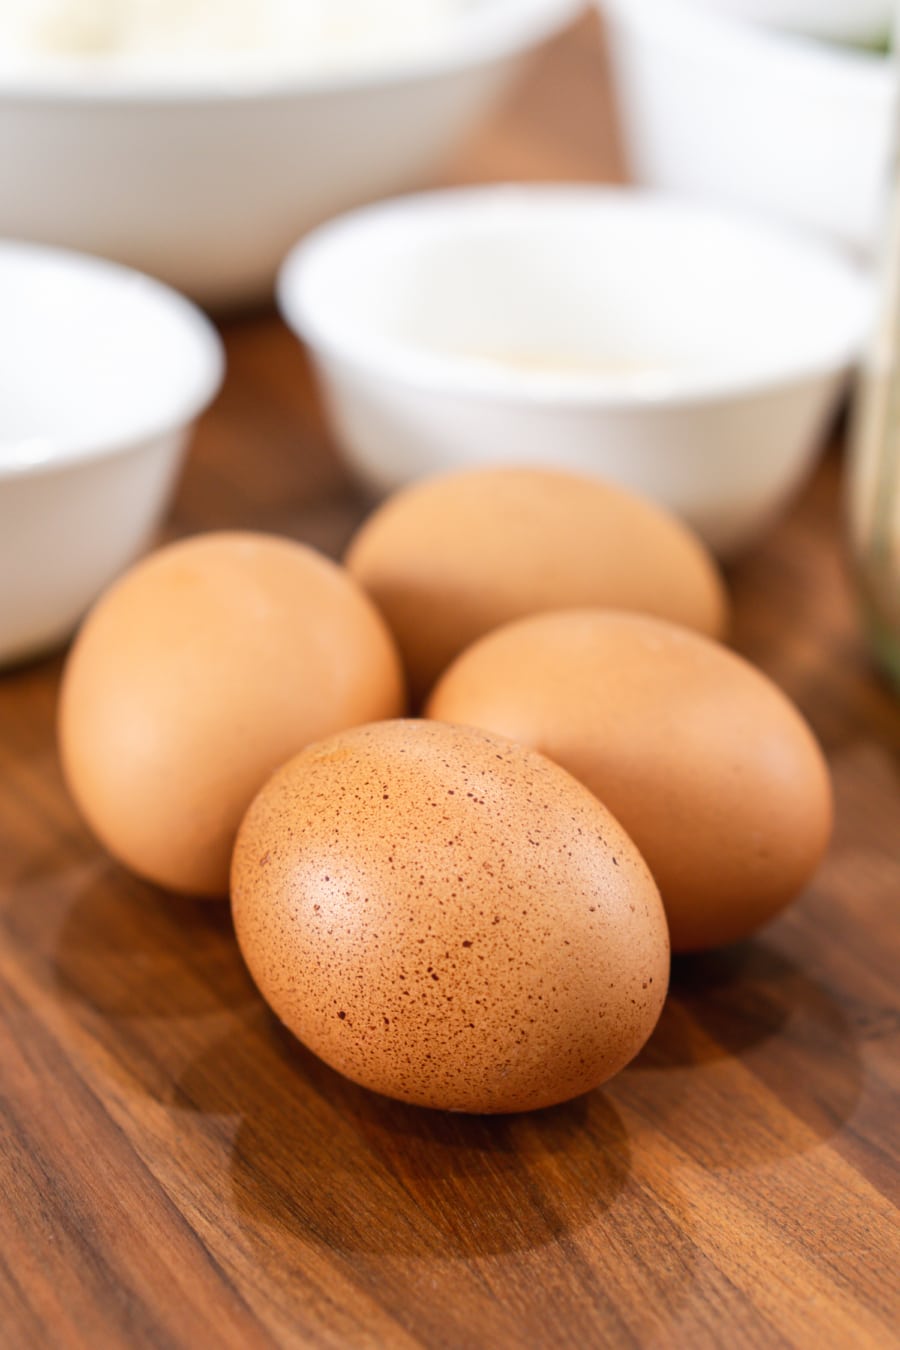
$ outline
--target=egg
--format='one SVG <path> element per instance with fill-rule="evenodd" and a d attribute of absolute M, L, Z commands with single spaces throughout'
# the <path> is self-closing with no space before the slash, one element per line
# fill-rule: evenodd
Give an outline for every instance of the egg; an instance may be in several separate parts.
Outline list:
<path fill-rule="evenodd" d="M 247 533 L 212 533 L 166 547 L 136 565 L 101 598 L 82 626 L 65 668 L 59 710 L 59 749 L 71 793 L 89 825 L 114 857 L 141 876 L 176 891 L 209 896 L 227 895 L 230 856 L 239 821 L 254 795 L 273 770 L 304 745 L 352 725 L 403 712 L 402 674 L 397 652 L 380 616 L 359 588 L 338 566 L 306 547 L 283 538 Z"/>
<path fill-rule="evenodd" d="M 585 611 L 538 616 L 509 625 L 477 643 L 452 666 L 435 689 L 427 710 L 431 717 L 486 728 L 544 752 L 580 780 L 611 810 L 637 845 L 655 877 L 666 908 L 674 951 L 702 950 L 743 938 L 777 914 L 809 881 L 827 846 L 833 818 L 829 773 L 818 744 L 800 714 L 772 682 L 737 655 L 710 640 L 664 621 L 624 613 Z"/>
<path fill-rule="evenodd" d="M 356 1082 L 394 1098 L 429 1107 L 483 1113 L 523 1111 L 560 1102 L 596 1087 L 625 1065 L 645 1042 L 659 1015 L 667 987 L 669 955 L 665 918 L 656 888 L 636 848 L 605 808 L 566 772 L 536 753 L 480 731 L 421 721 L 394 721 L 350 730 L 300 753 L 264 786 L 240 827 L 232 869 L 232 906 L 238 940 L 251 975 L 276 1015 L 313 1053 Z"/>
<path fill-rule="evenodd" d="M 719 574 L 704 546 L 683 525 L 654 505 L 597 479 L 550 470 L 499 467 L 453 474 L 418 483 L 388 500 L 362 527 L 346 556 L 347 567 L 380 608 L 397 640 L 415 698 L 421 699 L 448 664 L 473 641 L 506 622 L 538 612 L 589 605 L 645 611 L 718 637 L 726 630 L 727 604 Z"/>

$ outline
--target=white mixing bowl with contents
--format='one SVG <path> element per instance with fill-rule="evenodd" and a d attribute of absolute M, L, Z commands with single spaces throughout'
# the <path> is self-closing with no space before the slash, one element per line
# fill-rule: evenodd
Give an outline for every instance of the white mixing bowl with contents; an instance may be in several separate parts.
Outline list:
<path fill-rule="evenodd" d="M 29 657 L 66 639 L 92 601 L 149 541 L 169 501 L 186 448 L 191 424 L 216 393 L 225 366 L 220 340 L 208 320 L 187 301 L 155 281 L 114 264 L 45 247 L 0 241 L 0 665 Z"/>
<path fill-rule="evenodd" d="M 281 258 L 300 232 L 341 210 L 409 185 L 438 167 L 441 159 L 484 113 L 533 47 L 562 27 L 580 7 L 577 0 L 230 0 L 3 0 L 0 20 L 0 234 L 74 247 L 130 263 L 214 306 L 252 301 L 267 293 Z"/>
<path fill-rule="evenodd" d="M 776 517 L 808 472 L 850 370 L 862 348 L 870 311 L 870 284 L 839 252 L 810 238 L 712 209 L 637 190 L 537 186 L 472 189 L 425 194 L 357 211 L 316 231 L 288 259 L 279 286 L 283 313 L 310 346 L 335 430 L 351 462 L 379 492 L 436 471 L 507 461 L 591 471 L 658 500 L 690 521 L 721 555 L 733 554 L 749 545 Z"/>

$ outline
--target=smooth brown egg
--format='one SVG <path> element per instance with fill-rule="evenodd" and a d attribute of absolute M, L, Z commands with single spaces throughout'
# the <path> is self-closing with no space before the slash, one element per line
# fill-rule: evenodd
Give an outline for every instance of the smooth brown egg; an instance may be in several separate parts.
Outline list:
<path fill-rule="evenodd" d="M 399 656 L 379 615 L 360 589 L 340 568 L 312 550 L 286 539 L 245 532 L 202 535 L 163 549 L 138 564 L 104 595 L 83 624 L 66 666 L 61 695 L 59 733 L 63 766 L 73 796 L 90 826 L 111 854 L 142 876 L 176 891 L 201 895 L 226 895 L 234 833 L 248 804 L 272 770 L 305 745 L 351 725 L 400 714 L 404 705 Z"/>
<path fill-rule="evenodd" d="M 664 912 L 647 867 L 622 829 L 588 791 L 546 758 L 480 731 L 402 720 L 355 729 L 303 752 L 277 773 L 256 798 L 240 828 L 232 866 L 232 903 L 238 939 L 252 976 L 275 1013 L 300 1040 L 335 1069 L 367 1087 L 414 1104 L 468 1112 L 512 1112 L 555 1104 L 596 1087 L 630 1061 L 647 1039 L 659 1015 L 668 985 L 669 951 Z"/>
<path fill-rule="evenodd" d="M 451 661 L 476 639 L 511 620 L 544 611 L 592 605 L 646 612 L 678 622 L 712 636 L 722 636 L 726 626 L 726 598 L 719 574 L 704 546 L 679 522 L 654 505 L 597 479 L 549 470 L 501 467 L 453 474 L 418 483 L 388 500 L 359 531 L 347 555 L 346 565 L 382 611 L 399 645 L 414 697 L 420 700 Z"/>
<path fill-rule="evenodd" d="M 675 951 L 711 948 L 744 937 L 769 920 L 805 887 L 825 851 L 831 830 L 832 802 L 828 770 L 818 745 L 800 714 L 772 682 L 730 650 L 684 629 L 644 616 L 589 610 L 540 616 L 507 626 L 476 644 L 453 665 L 433 693 L 427 712 L 434 718 L 484 727 L 542 751 L 587 785 L 620 821 L 645 857 L 663 896 Z"/>

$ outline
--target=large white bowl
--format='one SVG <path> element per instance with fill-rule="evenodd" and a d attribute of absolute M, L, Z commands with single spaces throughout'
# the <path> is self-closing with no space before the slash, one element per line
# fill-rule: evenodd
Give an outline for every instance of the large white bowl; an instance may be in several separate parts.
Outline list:
<path fill-rule="evenodd" d="M 608 35 L 619 107 L 631 169 L 641 183 L 752 209 L 822 231 L 867 255 L 875 252 L 881 235 L 898 113 L 896 60 L 779 32 L 715 12 L 692 0 L 599 0 Z"/>
<path fill-rule="evenodd" d="M 165 81 L 151 74 L 98 72 L 95 65 L 0 75 L 0 233 L 71 247 L 113 258 L 155 275 L 204 303 L 218 306 L 256 300 L 270 290 L 279 261 L 301 232 L 345 208 L 411 185 L 433 169 L 504 88 L 529 50 L 564 25 L 580 7 L 578 0 L 483 0 L 461 15 L 441 48 L 330 74 L 286 73 L 284 58 L 269 78 L 256 65 L 243 72 L 232 65 L 218 73 L 212 60 L 193 79 L 182 73 Z"/>
<path fill-rule="evenodd" d="M 25 659 L 64 640 L 97 595 L 145 546 L 168 504 L 193 420 L 215 395 L 223 373 L 223 354 L 215 329 L 190 303 L 156 282 L 115 264 L 38 246 L 0 240 L 0 664 Z"/>
<path fill-rule="evenodd" d="M 867 330 L 870 288 L 855 266 L 831 248 L 788 232 L 638 190 L 585 187 L 505 187 L 429 193 L 356 212 L 315 232 L 288 258 L 278 287 L 284 315 L 311 350 L 338 439 L 361 476 L 379 492 L 440 470 L 501 461 L 544 463 L 595 472 L 657 499 L 690 521 L 722 555 L 743 549 L 770 524 L 806 475 Z"/>

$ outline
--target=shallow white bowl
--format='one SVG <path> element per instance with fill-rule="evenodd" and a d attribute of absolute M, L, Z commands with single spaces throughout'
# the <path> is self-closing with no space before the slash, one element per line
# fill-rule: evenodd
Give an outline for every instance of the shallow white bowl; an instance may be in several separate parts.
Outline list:
<path fill-rule="evenodd" d="M 278 264 L 301 232 L 343 209 L 408 186 L 433 169 L 504 88 L 529 50 L 564 25 L 580 7 L 578 0 L 485 0 L 458 21 L 440 49 L 316 77 L 282 68 L 268 76 L 258 68 L 219 70 L 211 60 L 195 77 L 107 72 L 88 66 L 0 73 L 0 233 L 79 249 L 116 259 L 159 277 L 205 303 L 219 307 L 257 299 L 270 290 Z"/>
<path fill-rule="evenodd" d="M 881 235 L 897 115 L 897 63 L 885 56 L 847 49 L 758 26 L 715 12 L 691 0 L 599 0 L 608 35 L 621 117 L 631 169 L 640 183 L 749 208 L 822 231 L 865 254 L 873 254 Z"/>
<path fill-rule="evenodd" d="M 853 264 L 817 241 L 653 194 L 591 187 L 505 187 L 430 193 L 358 211 L 313 233 L 287 260 L 278 286 L 283 314 L 311 349 L 337 436 L 360 475 L 379 492 L 439 470 L 502 461 L 543 463 L 596 472 L 661 501 L 690 521 L 722 555 L 747 546 L 776 516 L 806 474 L 863 340 L 869 313 L 869 286 Z"/>
<path fill-rule="evenodd" d="M 97 595 L 145 546 L 167 505 L 193 420 L 214 396 L 223 375 L 223 354 L 216 331 L 190 303 L 160 284 L 115 264 L 38 246 L 0 240 L 0 663 L 27 658 L 64 640 Z"/>

